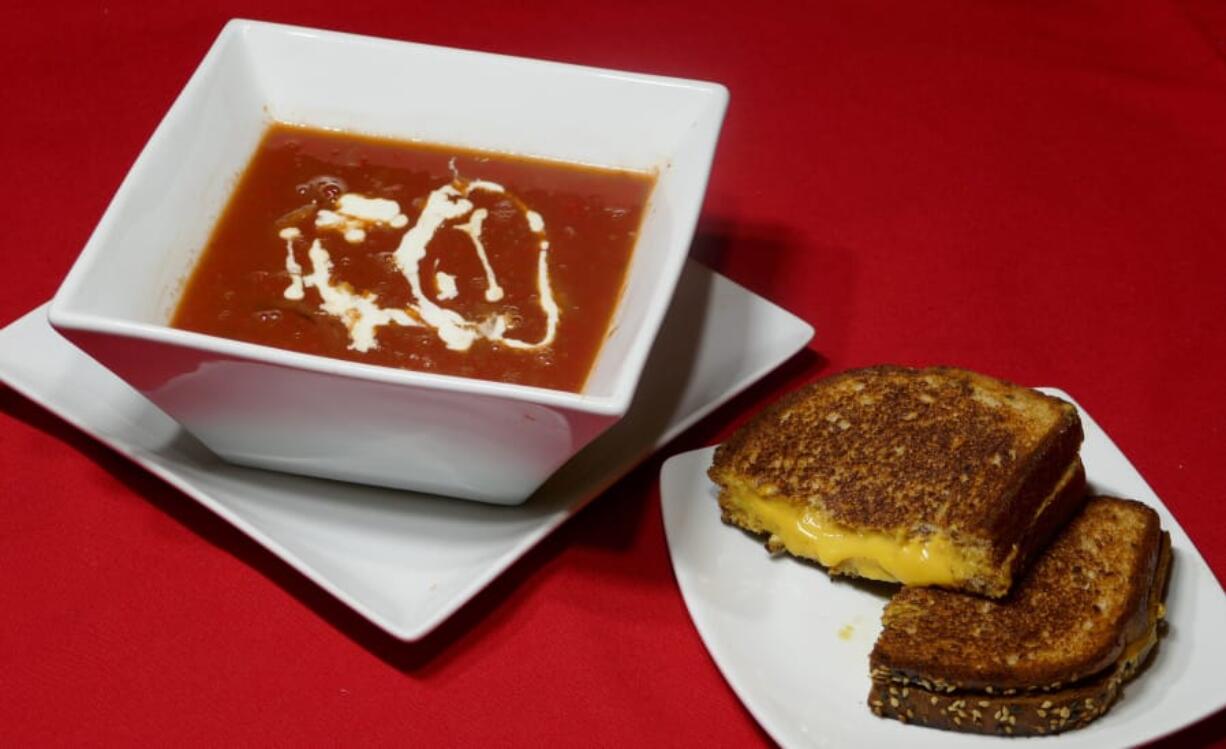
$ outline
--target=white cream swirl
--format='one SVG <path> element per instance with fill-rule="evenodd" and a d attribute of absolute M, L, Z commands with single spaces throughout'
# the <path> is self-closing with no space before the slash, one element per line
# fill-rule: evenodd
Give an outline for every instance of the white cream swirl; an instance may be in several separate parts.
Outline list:
<path fill-rule="evenodd" d="M 320 309 L 342 320 L 349 332 L 351 350 L 366 351 L 377 347 L 377 327 L 389 324 L 430 326 L 449 349 L 465 351 L 481 338 L 519 350 L 535 350 L 549 346 L 555 340 L 561 313 L 553 295 L 549 270 L 548 245 L 543 218 L 498 183 L 482 180 L 468 182 L 458 180 L 431 191 L 417 220 L 402 237 L 392 259 L 409 284 L 413 300 L 406 308 L 386 308 L 377 304 L 376 296 L 369 292 L 355 293 L 348 284 L 332 282 L 330 256 L 316 237 L 308 252 L 313 272 L 304 276 L 293 252 L 294 240 L 301 236 L 298 228 L 285 228 L 279 235 L 287 242 L 286 269 L 292 281 L 283 294 L 290 299 L 303 299 L 303 287 L 315 287 L 321 295 Z M 510 316 L 501 312 L 479 320 L 469 320 L 456 311 L 440 305 L 426 295 L 421 282 L 421 264 L 427 254 L 428 246 L 440 229 L 451 228 L 466 234 L 484 270 L 486 283 L 484 298 L 491 303 L 503 300 L 505 294 L 490 263 L 481 237 L 488 210 L 475 207 L 469 197 L 475 190 L 507 195 L 522 213 L 537 242 L 537 299 L 546 320 L 546 331 L 539 341 L 529 342 L 507 336 Z M 347 193 L 339 197 L 333 210 L 318 210 L 315 220 L 315 228 L 338 230 L 350 243 L 364 242 L 366 229 L 373 223 L 401 229 L 409 224 L 396 201 Z M 436 299 L 445 302 L 459 295 L 453 275 L 435 273 Z M 468 216 L 466 223 L 445 225 Z"/>
<path fill-rule="evenodd" d="M 400 212 L 399 204 L 393 200 L 378 198 L 370 198 L 354 193 L 346 193 L 339 196 L 333 210 L 322 209 L 317 212 L 315 222 L 316 229 L 327 229 L 339 231 L 348 243 L 357 244 L 365 240 L 368 229 L 373 225 L 384 225 L 394 228 L 402 228 L 408 224 L 407 216 Z"/>

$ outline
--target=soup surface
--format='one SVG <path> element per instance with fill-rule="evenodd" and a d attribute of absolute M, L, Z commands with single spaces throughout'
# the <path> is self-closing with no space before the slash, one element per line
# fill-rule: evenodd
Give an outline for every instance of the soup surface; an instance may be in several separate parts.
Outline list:
<path fill-rule="evenodd" d="M 280 125 L 271 126 L 241 178 L 185 288 L 171 324 L 181 329 L 359 362 L 579 392 L 603 342 L 620 293 L 654 178 L 650 175 Z"/>

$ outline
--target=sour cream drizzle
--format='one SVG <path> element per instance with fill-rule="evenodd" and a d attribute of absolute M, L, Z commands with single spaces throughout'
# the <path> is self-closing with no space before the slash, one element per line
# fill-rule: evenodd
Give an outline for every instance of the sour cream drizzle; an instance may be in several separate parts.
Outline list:
<path fill-rule="evenodd" d="M 468 222 L 464 224 L 456 225 L 455 229 L 469 235 L 487 278 L 487 286 L 484 296 L 487 302 L 495 302 L 503 299 L 504 293 L 489 262 L 488 257 L 481 239 L 482 225 L 488 214 L 487 209 L 479 208 L 472 213 Z"/>
<path fill-rule="evenodd" d="M 441 271 L 435 272 L 435 281 L 437 292 L 437 298 L 441 301 L 453 299 L 458 296 L 458 290 L 455 276 Z"/>
<path fill-rule="evenodd" d="M 473 209 L 473 204 L 463 197 L 462 193 L 452 185 L 445 185 L 430 193 L 421 214 L 415 224 L 404 235 L 394 255 L 395 263 L 409 283 L 419 313 L 424 323 L 435 329 L 448 348 L 455 350 L 468 350 L 477 336 L 477 331 L 465 318 L 454 311 L 442 308 L 426 297 L 422 289 L 419 270 L 420 261 L 425 258 L 428 244 L 445 221 L 462 217 Z"/>
<path fill-rule="evenodd" d="M 557 326 L 560 318 L 560 310 L 554 299 L 550 283 L 547 253 L 543 248 L 538 254 L 538 289 L 540 297 L 540 305 L 545 313 L 547 326 L 545 335 L 540 343 L 533 344 L 510 338 L 499 337 L 503 343 L 512 348 L 529 350 L 539 348 L 555 339 Z"/>
<path fill-rule="evenodd" d="M 286 241 L 286 269 L 291 278 L 291 283 L 283 293 L 284 297 L 291 300 L 301 300 L 304 296 L 304 292 L 301 266 L 297 263 L 293 251 L 293 241 L 301 236 L 300 229 L 289 227 L 279 231 L 279 236 Z"/>
<path fill-rule="evenodd" d="M 346 283 L 332 284 L 331 277 L 332 263 L 328 252 L 316 237 L 309 250 L 308 256 L 312 264 L 313 272 L 302 279 L 305 286 L 315 288 L 321 293 L 321 309 L 340 319 L 348 330 L 351 341 L 348 348 L 364 352 L 377 347 L 375 328 L 392 322 L 404 326 L 415 326 L 419 324 L 404 309 L 384 308 L 377 305 L 375 295 L 368 292 L 356 295 Z"/>
<path fill-rule="evenodd" d="M 560 315 L 551 287 L 544 220 L 512 194 L 511 199 L 521 210 L 538 243 L 537 270 L 538 302 L 546 318 L 546 332 L 539 342 L 529 342 L 507 337 L 508 315 L 498 313 L 480 321 L 470 321 L 455 311 L 438 305 L 423 292 L 420 267 L 432 239 L 446 223 L 470 215 L 468 222 L 449 226 L 468 235 L 486 273 L 486 301 L 500 301 L 505 295 L 489 262 L 482 240 L 482 226 L 489 213 L 483 208 L 475 209 L 468 197 L 474 190 L 505 194 L 503 185 L 485 180 L 466 182 L 458 179 L 431 192 L 416 222 L 404 233 L 392 259 L 409 283 L 414 302 L 404 309 L 380 307 L 371 292 L 355 293 L 348 284 L 331 282 L 331 257 L 316 238 L 308 251 L 313 273 L 304 276 L 293 254 L 293 242 L 302 235 L 297 228 L 282 229 L 279 236 L 287 242 L 286 269 L 292 281 L 283 294 L 290 299 L 303 299 L 303 287 L 318 288 L 322 301 L 320 308 L 344 322 L 350 334 L 350 349 L 366 351 L 377 347 L 377 327 L 392 323 L 408 326 L 424 325 L 433 328 L 448 348 L 461 351 L 469 349 L 479 337 L 516 349 L 533 350 L 551 345 L 555 338 Z M 366 228 L 375 223 L 401 229 L 409 223 L 396 201 L 343 193 L 332 210 L 317 211 L 315 227 L 341 231 L 347 242 L 358 243 L 364 240 Z M 437 271 L 434 278 L 439 302 L 459 296 L 454 276 Z"/>
<path fill-rule="evenodd" d="M 354 193 L 345 193 L 339 197 L 334 210 L 321 209 L 317 212 L 315 222 L 316 229 L 331 229 L 341 232 L 347 242 L 357 244 L 365 241 L 367 230 L 373 225 L 384 225 L 394 228 L 402 228 L 408 224 L 407 216 L 401 213 L 397 201 L 379 198 L 370 198 Z"/>

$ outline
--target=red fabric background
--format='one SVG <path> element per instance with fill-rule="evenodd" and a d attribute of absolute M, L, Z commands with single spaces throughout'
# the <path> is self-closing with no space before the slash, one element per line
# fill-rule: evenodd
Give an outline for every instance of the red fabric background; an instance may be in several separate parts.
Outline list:
<path fill-rule="evenodd" d="M 1221 579 L 1226 573 L 1222 456 L 1226 398 L 1226 10 L 1205 3 L 797 3 L 789 5 L 621 0 L 599 3 L 218 2 L 206 11 L 184 2 L 106 4 L 20 1 L 0 9 L 5 219 L 0 325 L 51 297 L 141 146 L 228 17 L 246 16 L 460 47 L 721 81 L 733 95 L 694 252 L 707 263 L 812 322 L 819 331 L 810 351 L 694 429 L 664 453 L 710 444 L 783 390 L 826 373 L 877 362 L 952 362 L 1027 383 L 1061 386 L 1080 400 L 1116 440 L 1183 524 Z M 384 636 L 221 521 L 6 389 L 0 390 L 0 743 L 255 743 L 737 745 L 769 742 L 722 680 L 687 617 L 670 570 L 658 509 L 657 458 L 625 478 L 422 644 L 403 645 Z M 1191 743 L 1226 745 L 1226 715 L 1218 715 L 1178 737 Z"/>

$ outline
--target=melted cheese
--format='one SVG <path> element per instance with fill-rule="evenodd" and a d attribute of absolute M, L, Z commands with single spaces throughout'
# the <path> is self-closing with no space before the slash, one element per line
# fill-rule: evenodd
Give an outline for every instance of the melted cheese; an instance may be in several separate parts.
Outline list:
<path fill-rule="evenodd" d="M 1144 635 L 1129 644 L 1122 653 L 1121 660 L 1124 664 L 1135 666 L 1143 659 L 1157 642 L 1159 629 L 1156 621 L 1148 627 Z"/>
<path fill-rule="evenodd" d="M 904 529 L 891 533 L 851 528 L 836 522 L 818 508 L 809 505 L 795 504 L 779 497 L 763 497 L 747 485 L 733 481 L 725 496 L 775 541 L 793 555 L 816 561 L 834 571 L 886 582 L 898 582 L 908 585 L 955 586 L 983 575 L 985 562 L 975 549 L 959 549 L 948 536 L 936 533 L 923 535 L 909 534 Z M 1066 470 L 1050 494 L 1045 498 L 1035 516 L 1039 516 L 1076 476 L 1080 461 L 1074 461 Z M 1009 559 L 1019 551 L 1015 545 Z"/>
<path fill-rule="evenodd" d="M 869 579 L 913 585 L 952 585 L 975 576 L 978 566 L 959 552 L 947 537 L 940 535 L 916 536 L 852 529 L 835 522 L 815 507 L 796 505 L 784 500 L 763 498 L 746 487 L 731 487 L 727 498 L 793 555 L 813 560 L 838 572 L 853 573 Z"/>

